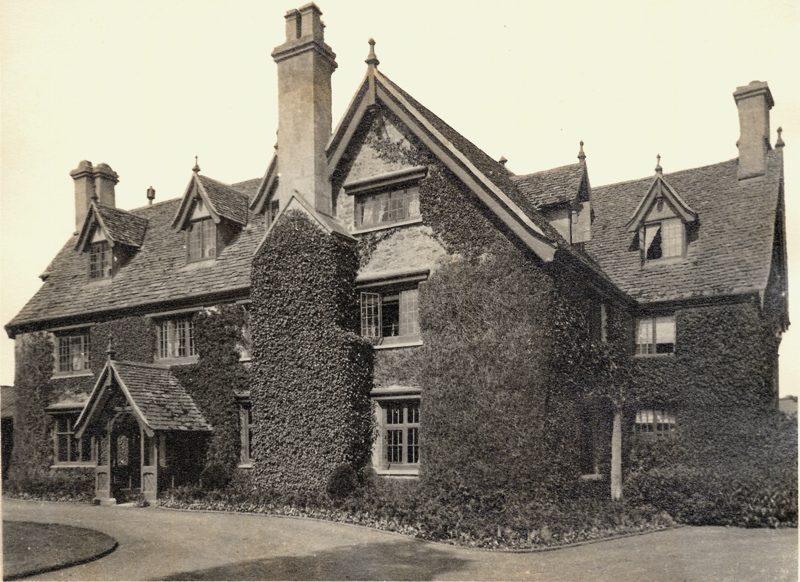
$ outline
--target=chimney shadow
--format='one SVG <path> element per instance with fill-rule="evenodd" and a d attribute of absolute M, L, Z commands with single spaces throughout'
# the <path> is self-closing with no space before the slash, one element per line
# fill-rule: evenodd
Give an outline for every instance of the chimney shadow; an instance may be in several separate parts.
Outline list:
<path fill-rule="evenodd" d="M 445 573 L 456 572 L 468 562 L 434 546 L 418 540 L 397 540 L 399 541 L 348 545 L 307 555 L 285 556 L 238 562 L 212 568 L 175 573 L 162 579 L 166 580 L 430 580 Z"/>

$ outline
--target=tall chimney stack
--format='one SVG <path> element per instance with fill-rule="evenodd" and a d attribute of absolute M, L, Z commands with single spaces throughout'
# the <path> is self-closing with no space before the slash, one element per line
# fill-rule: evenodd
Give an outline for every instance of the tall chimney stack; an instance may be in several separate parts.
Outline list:
<path fill-rule="evenodd" d="M 322 13 L 313 2 L 286 13 L 286 41 L 272 51 L 272 56 L 278 67 L 278 170 L 280 178 L 277 195 L 282 208 L 292 194 L 302 196 L 319 212 L 330 215 L 332 211 L 331 187 L 327 174 L 327 161 L 325 149 L 332 130 L 331 77 L 337 66 L 334 52 L 324 41 L 324 25 L 320 18 Z"/>
<path fill-rule="evenodd" d="M 115 185 L 119 182 L 118 174 L 112 170 L 110 166 L 104 163 L 100 163 L 94 168 L 95 188 L 95 192 L 98 199 L 98 203 L 105 206 L 115 207 Z"/>
<path fill-rule="evenodd" d="M 94 169 L 91 162 L 87 160 L 80 161 L 78 167 L 70 172 L 70 176 L 74 179 L 75 197 L 75 233 L 77 234 L 81 229 L 87 213 L 90 204 L 95 194 Z"/>
<path fill-rule="evenodd" d="M 769 111 L 774 105 L 774 101 L 767 83 L 760 81 L 753 81 L 745 86 L 738 87 L 733 94 L 738 109 L 740 126 L 740 136 L 737 144 L 739 151 L 738 177 L 740 180 L 765 174 L 767 165 L 767 153 L 770 148 L 770 120 Z"/>

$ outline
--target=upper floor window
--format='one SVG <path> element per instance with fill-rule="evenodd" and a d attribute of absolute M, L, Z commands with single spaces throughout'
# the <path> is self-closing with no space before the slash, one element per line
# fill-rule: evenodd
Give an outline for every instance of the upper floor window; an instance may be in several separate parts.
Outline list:
<path fill-rule="evenodd" d="M 634 426 L 634 432 L 638 435 L 645 435 L 651 437 L 660 438 L 672 436 L 676 428 L 676 417 L 671 411 L 667 410 L 644 409 L 637 411 Z"/>
<path fill-rule="evenodd" d="M 373 194 L 362 194 L 357 196 L 355 202 L 355 225 L 356 229 L 368 228 L 402 222 L 420 217 L 419 198 L 419 187 L 411 186 L 406 188 Z"/>
<path fill-rule="evenodd" d="M 420 330 L 418 319 L 418 289 L 408 289 L 382 292 L 362 292 L 360 297 L 361 319 L 361 336 L 375 340 L 385 340 L 390 337 L 398 341 L 419 339 Z"/>
<path fill-rule="evenodd" d="M 165 319 L 158 322 L 156 328 L 157 344 L 156 355 L 157 359 L 185 358 L 198 355 L 194 334 L 194 323 L 192 317 L 185 317 L 174 319 Z"/>
<path fill-rule="evenodd" d="M 72 332 L 68 334 L 58 335 L 55 337 L 56 349 L 56 371 L 62 373 L 86 371 L 90 369 L 90 341 L 89 330 L 77 332 Z"/>
<path fill-rule="evenodd" d="M 684 224 L 678 217 L 657 222 L 645 224 L 643 228 L 644 240 L 644 252 L 646 261 L 650 261 L 665 258 L 679 257 L 683 256 L 684 250 Z"/>
<path fill-rule="evenodd" d="M 211 218 L 204 218 L 204 219 L 192 221 L 187 229 L 187 259 L 189 262 L 215 258 L 216 254 L 216 226 Z"/>
<path fill-rule="evenodd" d="M 112 259 L 112 251 L 107 241 L 92 242 L 89 249 L 89 275 L 91 279 L 97 279 L 111 277 Z"/>
<path fill-rule="evenodd" d="M 95 460 L 96 456 L 94 441 L 88 434 L 79 439 L 74 437 L 74 424 L 77 419 L 77 414 L 60 414 L 55 416 L 55 421 L 53 433 L 54 457 L 54 465 L 86 464 Z"/>
<path fill-rule="evenodd" d="M 676 320 L 674 315 L 669 316 L 651 317 L 637 319 L 637 328 L 636 355 L 648 355 L 671 354 L 675 352 L 676 336 Z"/>
<path fill-rule="evenodd" d="M 266 220 L 267 226 L 271 225 L 277 217 L 280 207 L 279 200 L 273 200 L 268 203 L 266 211 Z"/>

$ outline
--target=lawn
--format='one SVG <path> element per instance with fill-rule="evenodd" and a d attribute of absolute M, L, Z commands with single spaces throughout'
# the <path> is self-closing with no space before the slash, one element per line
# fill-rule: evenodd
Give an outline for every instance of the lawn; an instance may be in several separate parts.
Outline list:
<path fill-rule="evenodd" d="M 9 580 L 57 569 L 72 565 L 86 562 L 108 554 L 116 548 L 117 542 L 109 536 L 98 531 L 64 525 L 15 521 L 3 521 L 3 578 Z"/>

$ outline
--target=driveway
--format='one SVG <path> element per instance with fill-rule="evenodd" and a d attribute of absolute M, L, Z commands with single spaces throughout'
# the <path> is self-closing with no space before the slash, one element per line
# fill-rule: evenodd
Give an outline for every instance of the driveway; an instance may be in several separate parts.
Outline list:
<path fill-rule="evenodd" d="M 79 504 L 34 502 L 3 499 L 3 519 L 59 523 L 100 530 L 119 541 L 118 550 L 97 561 L 43 575 L 42 579 L 75 580 L 217 579 L 396 580 L 543 580 L 552 581 L 607 580 L 617 582 L 640 580 L 797 580 L 798 538 L 796 529 L 752 530 L 713 527 L 683 528 L 547 552 L 531 553 L 486 552 L 423 542 L 398 535 L 352 526 L 309 520 L 266 516 L 173 511 L 155 508 L 99 507 Z"/>

